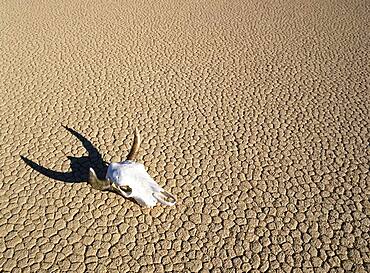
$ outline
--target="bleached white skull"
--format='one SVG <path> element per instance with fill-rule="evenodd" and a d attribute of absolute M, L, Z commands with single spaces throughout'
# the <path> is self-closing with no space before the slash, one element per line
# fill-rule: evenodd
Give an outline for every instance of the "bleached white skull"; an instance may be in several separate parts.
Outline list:
<path fill-rule="evenodd" d="M 116 163 L 111 163 L 108 168 L 105 180 L 99 180 L 92 168 L 90 168 L 89 183 L 95 188 L 102 190 L 112 190 L 127 198 L 133 198 L 140 204 L 145 206 L 152 207 L 156 205 L 157 201 L 165 205 L 171 206 L 176 203 L 174 196 L 158 185 L 145 169 L 144 165 L 136 162 L 133 160 L 137 154 L 140 146 L 140 138 L 138 130 L 136 128 L 134 142 L 126 161 Z"/>

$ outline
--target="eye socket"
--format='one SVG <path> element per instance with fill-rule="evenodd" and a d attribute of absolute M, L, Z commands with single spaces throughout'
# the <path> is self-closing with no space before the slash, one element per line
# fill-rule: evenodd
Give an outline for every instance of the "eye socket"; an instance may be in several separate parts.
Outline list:
<path fill-rule="evenodd" d="M 119 188 L 123 191 L 128 194 L 132 193 L 132 188 L 126 185 L 122 186 L 119 186 Z"/>

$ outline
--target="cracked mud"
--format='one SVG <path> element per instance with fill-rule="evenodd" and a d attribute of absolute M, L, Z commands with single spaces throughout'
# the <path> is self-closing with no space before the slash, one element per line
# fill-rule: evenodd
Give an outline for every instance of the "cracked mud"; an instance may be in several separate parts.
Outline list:
<path fill-rule="evenodd" d="M 370 272 L 369 134 L 370 84 L 369 57 L 370 1 L 364 1 L 142 1 L 30 1 L 26 3 L 6 0 L 1 3 L 0 18 L 0 111 L 0 272 L 286 272 Z M 107 162 L 124 160 L 129 150 L 135 125 L 140 129 L 143 141 L 139 159 L 158 183 L 176 196 L 177 204 L 173 207 L 144 208 L 114 193 L 96 190 L 86 183 L 89 167 L 93 166 L 99 177 L 103 177 Z"/>

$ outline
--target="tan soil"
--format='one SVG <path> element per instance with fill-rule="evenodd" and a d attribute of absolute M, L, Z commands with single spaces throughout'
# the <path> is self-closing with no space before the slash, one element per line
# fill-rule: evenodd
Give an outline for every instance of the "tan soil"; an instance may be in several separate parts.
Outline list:
<path fill-rule="evenodd" d="M 5 1 L 0 6 L 0 95 L 0 127 L 0 272 L 137 272 L 191 272 L 212 270 L 216 272 L 369 272 L 370 252 L 369 157 L 370 1 L 251 1 Z M 135 125 L 140 129 L 143 139 L 140 160 L 159 184 L 177 196 L 178 204 L 174 207 L 157 206 L 153 209 L 144 208 L 113 193 L 95 190 L 85 182 L 89 165 L 95 167 L 99 176 L 104 176 L 103 160 L 110 162 L 124 159 L 130 147 Z"/>

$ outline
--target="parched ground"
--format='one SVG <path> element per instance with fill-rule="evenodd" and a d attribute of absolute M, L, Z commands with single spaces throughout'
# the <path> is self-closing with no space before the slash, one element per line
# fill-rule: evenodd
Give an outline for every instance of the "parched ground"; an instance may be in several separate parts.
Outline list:
<path fill-rule="evenodd" d="M 370 272 L 370 187 L 369 182 L 370 130 L 370 2 L 366 0 L 334 1 L 253 1 L 128 1 L 19 1 L 3 0 L 0 6 L 0 255 L 0 272 L 179 272 Z M 159 184 L 177 196 L 177 206 L 144 208 L 113 193 L 95 190 L 86 182 L 88 167 L 94 167 L 101 178 L 104 174 L 104 162 L 124 160 L 131 145 L 135 126 L 140 129 L 143 139 L 140 160 Z"/>

